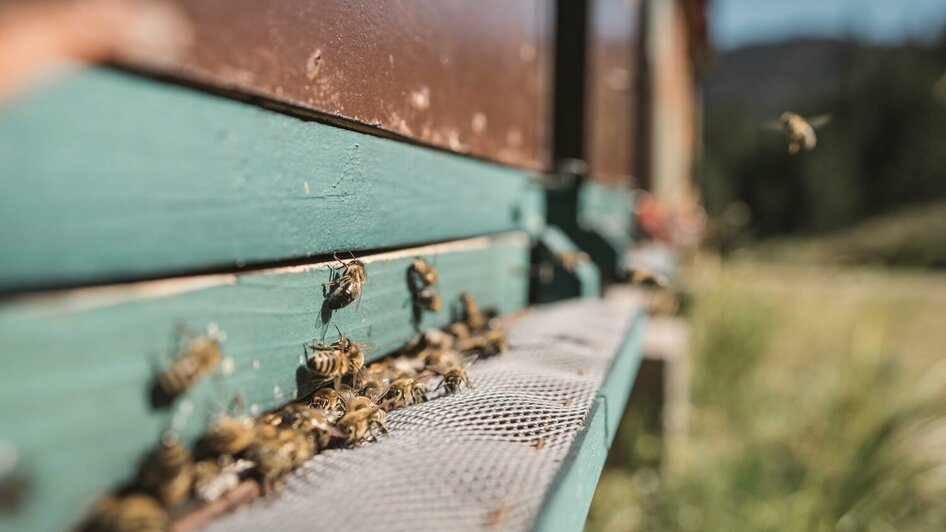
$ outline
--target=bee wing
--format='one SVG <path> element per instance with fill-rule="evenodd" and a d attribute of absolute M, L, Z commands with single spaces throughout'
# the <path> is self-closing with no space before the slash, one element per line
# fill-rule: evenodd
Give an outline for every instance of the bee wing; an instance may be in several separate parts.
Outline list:
<path fill-rule="evenodd" d="M 362 293 L 360 290 L 355 300 L 355 310 L 357 313 L 360 309 L 360 305 Z"/>
<path fill-rule="evenodd" d="M 782 132 L 783 128 L 780 121 L 776 120 L 763 122 L 760 125 L 761 128 L 768 131 L 778 132 Z"/>
<path fill-rule="evenodd" d="M 473 355 L 463 358 L 463 365 L 464 369 L 468 368 L 469 367 L 479 358 L 479 355 L 474 355 Z"/>
<path fill-rule="evenodd" d="M 812 128 L 818 129 L 825 126 L 831 121 L 832 117 L 833 116 L 830 113 L 824 114 L 809 118 L 808 121 Z"/>

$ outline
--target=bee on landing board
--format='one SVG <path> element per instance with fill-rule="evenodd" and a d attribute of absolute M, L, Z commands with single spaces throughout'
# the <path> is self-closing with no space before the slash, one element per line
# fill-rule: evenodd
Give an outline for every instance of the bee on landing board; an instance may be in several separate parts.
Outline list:
<path fill-rule="evenodd" d="M 336 260 L 342 265 L 332 272 L 341 272 L 333 279 L 323 284 L 329 288 L 326 298 L 326 304 L 332 311 L 345 307 L 361 297 L 363 286 L 367 280 L 367 272 L 363 262 L 354 258 L 347 262 L 342 261 L 336 256 Z"/>
<path fill-rule="evenodd" d="M 439 279 L 439 273 L 437 269 L 423 258 L 418 257 L 413 260 L 411 266 L 411 274 L 415 277 L 418 287 L 429 287 L 437 284 Z"/>
<path fill-rule="evenodd" d="M 98 531 L 121 532 L 169 530 L 171 522 L 167 513 L 158 500 L 148 495 L 137 493 L 122 496 L 107 496 L 99 501 L 93 510 L 92 516 L 81 529 L 88 531 Z"/>
<path fill-rule="evenodd" d="M 183 504 L 189 497 L 194 477 L 192 455 L 186 444 L 174 433 L 168 432 L 162 436 L 159 448 L 145 461 L 139 474 L 139 485 L 156 497 L 167 507 L 173 507 Z"/>
<path fill-rule="evenodd" d="M 788 139 L 788 152 L 793 155 L 799 153 L 803 148 L 806 152 L 813 150 L 817 143 L 817 137 L 815 131 L 828 123 L 831 119 L 831 114 L 826 114 L 809 118 L 804 117 L 796 113 L 784 111 L 777 121 L 768 122 L 763 125 L 768 129 L 781 132 Z"/>
<path fill-rule="evenodd" d="M 220 419 L 205 433 L 201 441 L 200 448 L 214 455 L 236 455 L 244 451 L 256 439 L 256 423 L 252 417 L 232 417 L 228 416 Z"/>

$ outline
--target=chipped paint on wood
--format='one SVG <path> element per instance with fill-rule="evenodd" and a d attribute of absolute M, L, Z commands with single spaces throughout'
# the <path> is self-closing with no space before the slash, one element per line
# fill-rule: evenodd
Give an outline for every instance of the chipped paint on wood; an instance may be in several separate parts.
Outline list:
<path fill-rule="evenodd" d="M 107 69 L 91 69 L 0 108 L 0 175 L 8 176 L 0 184 L 0 292 L 161 277 L 187 272 L 242 268 L 264 263 L 327 254 L 337 251 L 373 249 L 440 241 L 527 228 L 534 232 L 542 227 L 541 194 L 526 172 L 299 119 L 241 103 Z"/>

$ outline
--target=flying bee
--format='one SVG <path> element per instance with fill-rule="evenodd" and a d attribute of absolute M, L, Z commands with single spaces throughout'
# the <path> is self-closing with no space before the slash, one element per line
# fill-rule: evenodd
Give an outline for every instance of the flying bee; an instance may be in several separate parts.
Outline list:
<path fill-rule="evenodd" d="M 472 331 L 480 330 L 488 324 L 488 316 L 482 312 L 473 296 L 464 292 L 460 296 L 462 307 L 462 314 L 463 320 Z"/>
<path fill-rule="evenodd" d="M 342 265 L 338 270 L 333 269 L 333 273 L 342 270 L 335 278 L 325 283 L 325 286 L 331 287 L 326 297 L 326 303 L 329 309 L 336 310 L 345 307 L 360 297 L 364 284 L 367 280 L 366 268 L 362 261 L 355 259 L 345 262 L 341 261 L 336 255 L 335 259 Z"/>
<path fill-rule="evenodd" d="M 356 444 L 360 441 L 368 437 L 375 437 L 373 432 L 376 428 L 381 434 L 387 434 L 387 429 L 384 424 L 382 416 L 379 416 L 378 412 L 384 412 L 379 409 L 363 408 L 346 413 L 340 418 L 336 425 L 337 430 L 341 433 L 344 441 L 348 444 Z"/>
<path fill-rule="evenodd" d="M 204 435 L 200 446 L 213 455 L 237 455 L 247 449 L 256 438 L 256 424 L 251 417 L 231 417 L 227 416 L 217 421 Z"/>
<path fill-rule="evenodd" d="M 669 278 L 665 275 L 640 267 L 632 267 L 627 269 L 628 281 L 632 284 L 663 289 L 669 288 L 670 284 Z"/>
<path fill-rule="evenodd" d="M 435 285 L 438 283 L 439 273 L 435 267 L 422 258 L 417 257 L 413 259 L 411 266 L 411 274 L 420 282 L 419 284 L 427 287 Z"/>
<path fill-rule="evenodd" d="M 205 337 L 194 337 L 177 353 L 176 359 L 168 369 L 158 376 L 157 381 L 158 388 L 164 398 L 173 398 L 179 395 L 194 384 L 198 379 L 214 370 L 220 364 L 222 357 L 220 346 L 216 339 Z"/>
<path fill-rule="evenodd" d="M 442 307 L 442 301 L 439 294 L 430 288 L 425 288 L 416 293 L 415 298 L 417 306 L 423 310 L 434 312 L 438 312 Z"/>
<path fill-rule="evenodd" d="M 167 431 L 161 438 L 160 446 L 144 463 L 139 473 L 139 484 L 145 489 L 154 495 L 167 507 L 177 506 L 187 501 L 190 493 L 194 475 L 192 457 L 190 450 L 176 434 Z"/>
<path fill-rule="evenodd" d="M 124 532 L 161 531 L 170 529 L 170 520 L 168 515 L 157 499 L 147 495 L 134 493 L 123 496 L 108 496 L 99 501 L 94 509 L 91 517 L 82 529 L 87 531 L 106 532 Z"/>
<path fill-rule="evenodd" d="M 790 154 L 795 155 L 803 149 L 807 151 L 813 150 L 817 143 L 817 137 L 815 131 L 828 123 L 831 119 L 831 114 L 826 114 L 809 118 L 804 117 L 796 113 L 784 111 L 777 121 L 767 122 L 762 125 L 768 129 L 781 132 L 788 140 L 788 150 Z"/>

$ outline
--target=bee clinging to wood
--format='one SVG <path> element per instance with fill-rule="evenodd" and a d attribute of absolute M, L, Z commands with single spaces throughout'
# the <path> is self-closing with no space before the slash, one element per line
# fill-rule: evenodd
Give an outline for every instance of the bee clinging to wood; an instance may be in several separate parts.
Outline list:
<path fill-rule="evenodd" d="M 220 345 L 217 339 L 205 336 L 196 336 L 184 329 L 186 335 L 190 337 L 176 354 L 176 358 L 172 365 L 157 377 L 156 385 L 152 391 L 152 403 L 156 406 L 164 406 L 189 388 L 200 378 L 216 369 L 220 365 L 222 358 L 222 353 Z"/>
<path fill-rule="evenodd" d="M 813 150 L 818 142 L 815 131 L 828 123 L 831 119 L 831 114 L 826 114 L 809 118 L 804 117 L 796 113 L 784 111 L 777 121 L 768 122 L 763 125 L 768 129 L 781 132 L 788 140 L 788 152 L 793 155 L 799 153 L 802 149 L 809 151 Z"/>
<path fill-rule="evenodd" d="M 438 312 L 442 306 L 442 301 L 435 288 L 439 277 L 438 270 L 424 259 L 418 257 L 413 260 L 407 272 L 409 289 L 413 300 L 415 322 L 419 322 L 422 311 Z"/>
<path fill-rule="evenodd" d="M 367 280 L 366 268 L 363 262 L 354 258 L 347 262 L 342 262 L 336 255 L 335 259 L 342 265 L 339 269 L 332 269 L 338 276 L 323 284 L 329 288 L 326 298 L 326 303 L 329 309 L 336 310 L 347 306 L 360 297 L 363 287 Z"/>
<path fill-rule="evenodd" d="M 433 312 L 438 312 L 442 307 L 442 302 L 439 294 L 430 288 L 425 288 L 416 293 L 415 299 L 418 306 L 425 310 Z"/>
<path fill-rule="evenodd" d="M 316 379 L 323 383 L 334 379 L 336 390 L 341 386 L 341 378 L 348 374 L 358 375 L 363 372 L 364 366 L 363 346 L 342 335 L 339 330 L 339 339 L 330 345 L 318 342 L 304 344 L 306 365 Z"/>
<path fill-rule="evenodd" d="M 418 288 L 422 286 L 427 287 L 435 285 L 438 283 L 439 273 L 435 267 L 425 260 L 419 257 L 412 260 L 411 273 L 416 278 Z"/>

